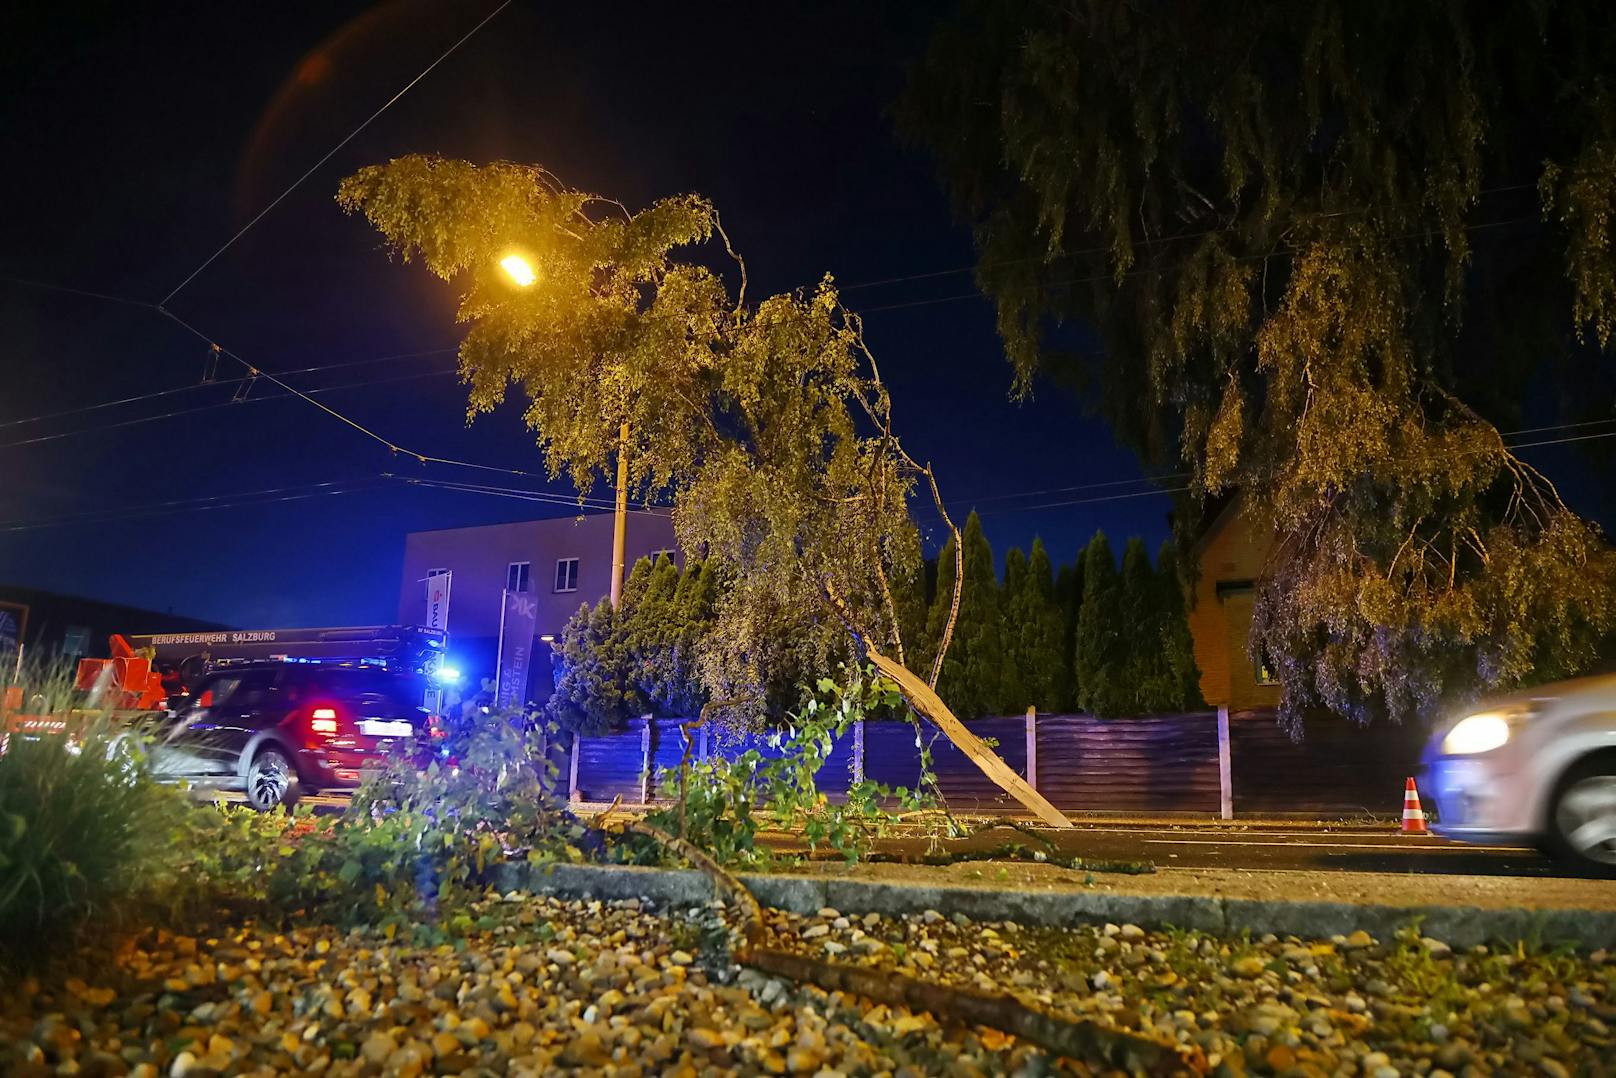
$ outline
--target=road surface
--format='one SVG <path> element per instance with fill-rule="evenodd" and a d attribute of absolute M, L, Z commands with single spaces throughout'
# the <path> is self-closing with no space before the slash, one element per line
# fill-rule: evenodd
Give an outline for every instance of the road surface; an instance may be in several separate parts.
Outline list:
<path fill-rule="evenodd" d="M 1223 868 L 1519 876 L 1578 876 L 1530 847 L 1480 847 L 1447 841 L 1433 836 L 1406 835 L 1387 827 L 1351 827 L 1206 825 L 1125 823 L 1079 824 L 1072 832 L 1052 837 L 1063 853 L 1091 860 L 1150 861 L 1165 871 L 1176 868 Z M 1014 831 L 1002 830 L 978 837 L 972 845 L 989 846 L 1008 840 L 1030 843 Z"/>
<path fill-rule="evenodd" d="M 1152 862 L 1160 869 L 1230 868 L 1252 870 L 1291 870 L 1545 877 L 1575 877 L 1586 874 L 1562 865 L 1527 847 L 1478 847 L 1429 836 L 1405 835 L 1389 826 L 1252 823 L 1109 821 L 1101 823 L 1080 822 L 1069 834 L 1051 835 L 1062 853 L 1095 861 Z M 1012 829 L 995 830 L 949 848 L 989 849 L 1004 842 L 1033 843 Z M 320 813 L 338 812 L 348 803 L 346 794 L 324 794 L 304 799 Z M 923 853 L 928 845 L 923 838 L 899 838 L 882 843 L 884 850 L 909 855 Z"/>

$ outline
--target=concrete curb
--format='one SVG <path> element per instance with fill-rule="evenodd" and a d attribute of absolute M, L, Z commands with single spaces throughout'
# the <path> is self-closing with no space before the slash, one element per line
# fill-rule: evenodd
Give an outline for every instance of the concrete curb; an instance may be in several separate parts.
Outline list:
<path fill-rule="evenodd" d="M 931 910 L 962 913 L 977 921 L 1006 921 L 1053 926 L 1100 922 L 1132 923 L 1148 929 L 1175 927 L 1226 935 L 1271 933 L 1323 939 L 1361 929 L 1383 940 L 1417 919 L 1422 933 L 1458 947 L 1526 939 L 1593 949 L 1616 943 L 1616 912 L 1575 909 L 1486 909 L 1469 906 L 1398 906 L 1307 901 L 1276 901 L 1183 895 L 1143 895 L 1098 891 L 1031 891 L 784 875 L 741 875 L 761 904 L 798 914 L 811 914 L 827 905 L 849 915 L 873 912 L 896 917 Z M 636 898 L 664 906 L 694 906 L 713 899 L 713 883 L 701 872 L 621 866 L 504 864 L 498 867 L 494 878 L 501 891 L 518 890 L 570 898 L 613 900 Z"/>

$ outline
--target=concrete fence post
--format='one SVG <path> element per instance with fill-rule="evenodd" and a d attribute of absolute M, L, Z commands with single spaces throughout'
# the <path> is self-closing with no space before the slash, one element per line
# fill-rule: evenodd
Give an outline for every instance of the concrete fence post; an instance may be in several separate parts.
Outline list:
<path fill-rule="evenodd" d="M 579 798 L 579 759 L 581 752 L 581 736 L 574 731 L 571 741 L 569 768 L 569 802 L 577 802 Z"/>
<path fill-rule="evenodd" d="M 1037 713 L 1036 706 L 1028 706 L 1025 717 L 1025 730 L 1027 762 L 1025 779 L 1028 785 L 1036 791 L 1037 787 Z"/>
<path fill-rule="evenodd" d="M 1220 817 L 1225 820 L 1233 820 L 1232 763 L 1228 706 L 1219 706 L 1217 714 L 1218 761 L 1220 788 Z"/>
<path fill-rule="evenodd" d="M 709 758 L 709 748 L 708 731 L 707 726 L 704 724 L 698 728 L 699 732 L 698 745 L 698 759 L 704 762 Z"/>
<path fill-rule="evenodd" d="M 865 769 L 864 738 L 864 720 L 856 720 L 853 727 L 852 770 L 852 781 L 856 784 L 864 781 Z"/>
<path fill-rule="evenodd" d="M 653 718 L 648 714 L 641 717 L 643 722 L 641 741 L 642 765 L 640 777 L 640 804 L 648 804 L 650 800 L 652 754 Z"/>

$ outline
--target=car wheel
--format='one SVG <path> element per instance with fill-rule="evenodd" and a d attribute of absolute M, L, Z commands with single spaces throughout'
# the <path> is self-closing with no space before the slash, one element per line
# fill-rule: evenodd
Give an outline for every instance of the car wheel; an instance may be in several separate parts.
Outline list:
<path fill-rule="evenodd" d="M 1549 826 L 1553 845 L 1562 858 L 1606 874 L 1616 874 L 1616 758 L 1603 757 L 1575 766 L 1559 784 L 1550 813 Z"/>
<path fill-rule="evenodd" d="M 248 769 L 246 795 L 249 805 L 257 811 L 271 811 L 280 807 L 290 807 L 295 804 L 300 792 L 295 769 L 290 760 L 277 748 L 264 748 L 257 753 Z"/>

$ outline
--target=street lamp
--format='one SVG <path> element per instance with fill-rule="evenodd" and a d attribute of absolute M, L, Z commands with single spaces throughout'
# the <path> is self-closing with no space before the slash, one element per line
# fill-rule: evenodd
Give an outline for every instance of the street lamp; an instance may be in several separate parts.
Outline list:
<path fill-rule="evenodd" d="M 518 254 L 513 253 L 502 258 L 499 264 L 511 280 L 520 287 L 525 288 L 530 286 L 536 281 L 536 272 L 526 258 Z"/>

